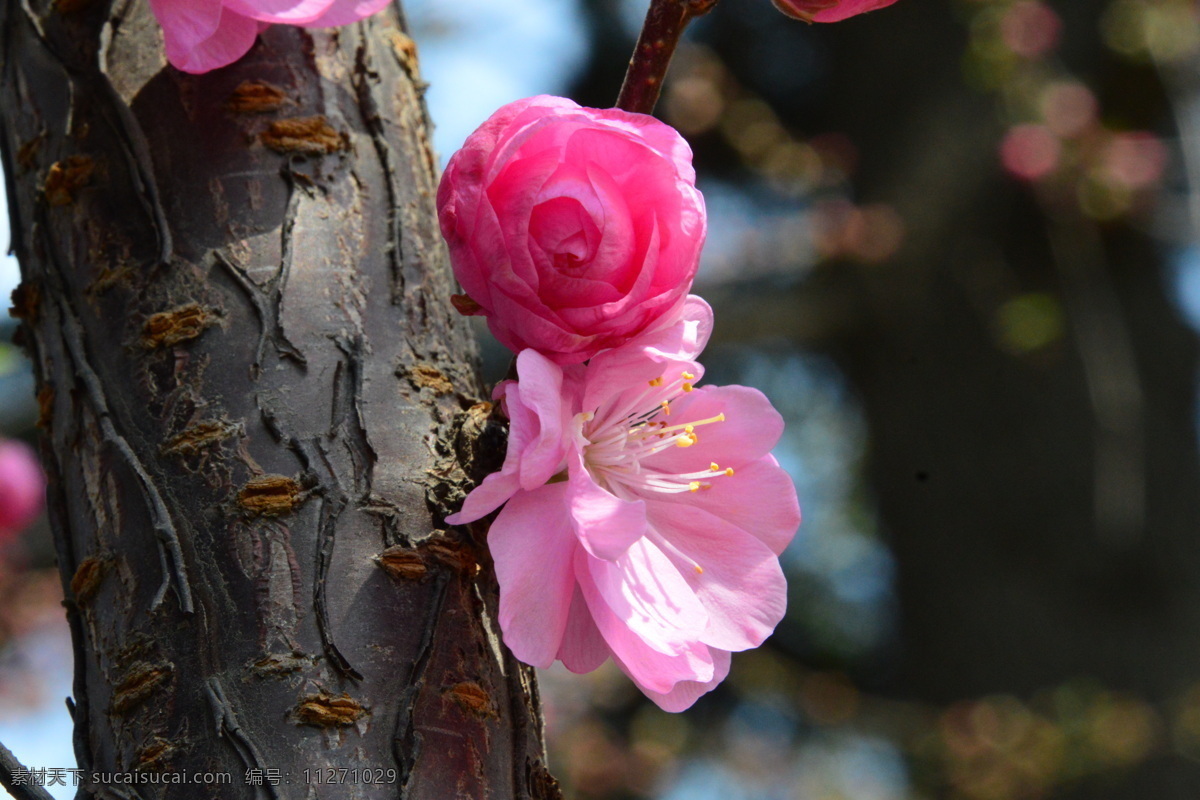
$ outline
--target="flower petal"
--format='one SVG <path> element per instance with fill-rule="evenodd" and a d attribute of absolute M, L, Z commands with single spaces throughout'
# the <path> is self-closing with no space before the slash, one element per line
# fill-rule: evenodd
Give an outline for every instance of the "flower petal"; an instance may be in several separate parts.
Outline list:
<path fill-rule="evenodd" d="M 621 346 L 598 353 L 588 364 L 587 384 L 582 402 L 582 408 L 589 410 L 595 409 L 617 392 L 663 374 L 667 365 L 678 362 L 680 368 L 702 376 L 703 368 L 692 360 L 707 344 L 712 329 L 713 317 L 711 307 L 698 296 L 689 295 L 678 313 L 665 315 L 672 318 L 671 324 L 644 333 Z"/>
<path fill-rule="evenodd" d="M 618 498 L 598 485 L 587 471 L 580 456 L 577 461 L 568 481 L 567 500 L 575 533 L 590 555 L 610 562 L 623 555 L 646 531 L 646 504 L 643 500 L 631 501 Z"/>
<path fill-rule="evenodd" d="M 687 473 L 706 469 L 712 461 L 723 467 L 740 467 L 764 456 L 776 445 L 784 427 L 783 419 L 762 393 L 749 387 L 731 385 L 702 387 L 673 401 L 670 416 L 658 417 L 673 424 L 685 424 L 724 415 L 724 420 L 697 427 L 698 445 L 686 448 L 670 448 L 646 459 L 645 465 L 670 473 Z"/>
<path fill-rule="evenodd" d="M 699 509 L 676 503 L 652 502 L 647 505 L 652 527 L 663 540 L 661 547 L 685 578 L 708 613 L 709 623 L 700 641 L 721 650 L 740 651 L 759 646 L 774 630 L 786 611 L 786 582 L 777 557 L 767 546 L 749 533 Z"/>
<path fill-rule="evenodd" d="M 706 682 L 713 679 L 715 672 L 708 646 L 694 641 L 683 644 L 675 654 L 669 655 L 655 649 L 620 619 L 600 596 L 594 584 L 586 573 L 586 564 L 580 564 L 583 559 L 592 560 L 580 549 L 576 554 L 576 575 L 580 576 L 580 586 L 596 625 L 619 667 L 646 692 L 669 693 L 681 681 Z"/>
<path fill-rule="evenodd" d="M 544 668 L 553 662 L 560 649 L 575 589 L 574 554 L 578 548 L 566 511 L 565 484 L 551 484 L 530 492 L 519 492 L 510 500 L 492 525 L 488 535 L 488 546 L 494 560 L 500 591 L 499 620 L 505 643 L 517 658 L 525 663 Z"/>
<path fill-rule="evenodd" d="M 169 63 L 182 71 L 195 74 L 207 72 L 227 65 L 239 59 L 254 45 L 258 32 L 257 24 L 246 17 L 223 8 L 218 0 L 195 2 L 188 0 L 153 0 L 151 7 L 163 30 L 165 50 Z"/>
<path fill-rule="evenodd" d="M 710 338 L 713 327 L 713 311 L 707 302 L 697 295 L 688 295 L 685 299 L 678 321 L 646 333 L 631 342 L 636 345 L 643 347 L 661 357 L 688 360 L 695 359 L 706 346 Z"/>
<path fill-rule="evenodd" d="M 568 670 L 580 674 L 593 671 L 603 664 L 611 654 L 593 619 L 581 591 L 577 584 L 573 595 L 561 645 L 557 656 Z"/>
<path fill-rule="evenodd" d="M 699 697 L 713 690 L 728 674 L 731 662 L 731 653 L 710 647 L 709 651 L 714 665 L 714 673 L 712 679 L 704 682 L 696 681 L 680 681 L 668 693 L 659 693 L 640 685 L 639 687 L 647 697 L 665 711 L 674 713 L 683 711 L 691 707 Z M 630 674 L 628 670 L 618 663 L 626 674 Z"/>
<path fill-rule="evenodd" d="M 686 652 L 702 635 L 708 624 L 708 616 L 695 594 L 666 555 L 655 545 L 645 538 L 632 545 L 617 561 L 606 561 L 592 557 L 582 548 L 578 551 L 576 571 L 593 617 L 610 648 L 628 662 L 644 646 L 663 655 L 674 656 Z"/>
<path fill-rule="evenodd" d="M 516 473 L 502 471 L 487 475 L 482 482 L 467 495 L 459 512 L 447 516 L 446 521 L 452 525 L 461 525 L 478 520 L 490 513 L 511 498 L 521 488 Z"/>
<path fill-rule="evenodd" d="M 656 495 L 655 500 L 703 510 L 755 536 L 777 555 L 781 554 L 793 538 L 801 521 L 801 513 L 792 479 L 771 454 L 737 468 L 732 476 L 716 475 L 704 491 Z"/>
<path fill-rule="evenodd" d="M 243 16 L 264 22 L 279 24 L 301 25 L 316 19 L 325 13 L 331 5 L 331 0 L 223 0 L 225 7 Z"/>
<path fill-rule="evenodd" d="M 564 401 L 562 369 L 540 353 L 526 348 L 517 356 L 518 383 L 514 388 L 520 404 L 532 412 L 539 427 L 537 432 L 519 452 L 519 472 L 522 489 L 531 490 L 542 485 L 561 469 L 566 449 L 564 427 L 570 409 Z M 515 404 L 510 396 L 508 406 L 511 410 Z"/>
<path fill-rule="evenodd" d="M 392 0 L 335 0 L 321 16 L 305 24 L 305 27 L 336 27 L 349 24 L 366 18 L 385 8 Z"/>

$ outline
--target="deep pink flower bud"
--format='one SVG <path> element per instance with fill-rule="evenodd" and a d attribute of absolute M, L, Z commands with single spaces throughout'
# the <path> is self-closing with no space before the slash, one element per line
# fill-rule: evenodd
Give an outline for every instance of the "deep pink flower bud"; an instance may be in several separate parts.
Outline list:
<path fill-rule="evenodd" d="M 892 5 L 897 0 L 772 0 L 776 7 L 785 14 L 810 23 L 815 22 L 827 23 L 840 21 L 850 17 Z"/>
<path fill-rule="evenodd" d="M 202 73 L 225 66 L 241 58 L 252 46 L 259 32 L 271 24 L 284 24 L 308 27 L 334 27 L 348 24 L 372 15 L 388 4 L 389 0 L 150 0 L 150 6 L 163 30 L 167 58 L 172 65 L 185 72 Z"/>
<path fill-rule="evenodd" d="M 513 351 L 533 348 L 560 365 L 582 362 L 603 349 L 617 347 L 643 331 L 672 324 L 678 315 L 695 273 L 706 230 L 704 200 L 696 188 L 690 148 L 675 130 L 649 116 L 612 109 L 586 109 L 565 98 L 541 96 L 509 103 L 490 117 L 449 161 L 436 198 L 442 232 L 448 243 L 455 275 L 498 340 Z"/>
<path fill-rule="evenodd" d="M 7 539 L 19 532 L 30 524 L 42 510 L 45 497 L 45 479 L 35 454 L 29 446 L 18 440 L 0 441 L 0 539 Z"/>

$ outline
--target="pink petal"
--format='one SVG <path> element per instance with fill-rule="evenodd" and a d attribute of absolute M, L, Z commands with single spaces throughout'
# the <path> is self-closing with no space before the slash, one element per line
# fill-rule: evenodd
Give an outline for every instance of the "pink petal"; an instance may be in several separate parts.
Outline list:
<path fill-rule="evenodd" d="M 632 501 L 620 499 L 598 485 L 587 471 L 580 456 L 571 472 L 566 497 L 575 533 L 590 555 L 611 562 L 623 555 L 646 531 L 646 505 L 642 500 Z"/>
<path fill-rule="evenodd" d="M 709 651 L 714 665 L 714 673 L 712 679 L 704 682 L 696 681 L 680 681 L 668 693 L 659 693 L 639 685 L 645 695 L 666 712 L 681 712 L 692 706 L 699 697 L 711 691 L 728 675 L 731 659 L 730 653 L 709 647 Z M 621 665 L 626 674 L 630 672 Z"/>
<path fill-rule="evenodd" d="M 670 159 L 680 177 L 693 182 L 695 178 L 691 149 L 686 140 L 681 137 L 676 130 L 652 116 L 628 112 L 615 108 L 589 110 L 597 119 L 604 120 L 607 125 L 625 131 L 645 140 L 652 147 L 660 153 Z"/>
<path fill-rule="evenodd" d="M 506 347 L 515 352 L 531 347 L 536 344 L 538 351 L 558 364 L 566 365 L 583 361 L 594 337 L 587 337 L 568 331 L 560 324 L 546 317 L 540 316 L 519 304 L 509 295 L 497 291 L 492 295 L 493 307 L 487 317 L 488 329 Z M 514 320 L 520 320 L 519 326 L 515 324 Z"/>
<path fill-rule="evenodd" d="M 841 21 L 850 17 L 889 6 L 897 0 L 843 0 L 832 8 L 819 11 L 813 15 L 813 22 L 827 23 Z"/>
<path fill-rule="evenodd" d="M 631 406 L 641 400 L 642 407 L 635 410 L 644 410 L 650 380 L 661 377 L 665 384 L 676 383 L 685 372 L 695 376 L 692 380 L 699 380 L 705 370 L 697 361 L 661 361 L 649 358 L 638 348 L 620 347 L 612 350 L 606 350 L 588 363 L 587 373 L 584 377 L 583 393 L 580 408 L 594 412 L 599 425 L 635 409 Z"/>
<path fill-rule="evenodd" d="M 724 414 L 724 420 L 696 427 L 698 444 L 685 448 L 672 447 L 648 458 L 643 463 L 661 471 L 678 474 L 704 470 L 714 461 L 722 468 L 743 466 L 764 456 L 775 446 L 783 431 L 783 419 L 762 393 L 749 387 L 731 385 L 702 387 L 672 402 L 670 416 L 661 416 L 657 419 L 668 420 L 672 425 L 696 422 Z"/>
<path fill-rule="evenodd" d="M 150 0 L 150 7 L 163 30 L 169 48 L 173 45 L 183 52 L 189 52 L 214 34 L 219 26 L 222 14 L 222 5 L 220 0 Z"/>
<path fill-rule="evenodd" d="M 841 21 L 850 17 L 891 5 L 897 0 L 772 0 L 777 8 L 790 16 L 810 22 L 828 23 Z"/>
<path fill-rule="evenodd" d="M 325 13 L 311 22 L 305 23 L 305 27 L 335 27 L 350 24 L 366 18 L 378 12 L 387 6 L 392 0 L 335 0 Z"/>
<path fill-rule="evenodd" d="M 330 8 L 332 0 L 224 0 L 225 7 L 245 17 L 264 22 L 280 24 L 300 25 L 311 22 L 324 14 Z"/>
<path fill-rule="evenodd" d="M 564 425 L 570 415 L 570 409 L 564 405 L 562 369 L 544 356 L 533 350 L 526 349 L 517 356 L 518 386 L 520 402 L 534 414 L 540 429 L 520 454 L 520 478 L 522 488 L 530 490 L 542 485 L 561 469 L 565 452 Z"/>
<path fill-rule="evenodd" d="M 496 387 L 494 398 L 501 400 L 510 419 L 510 433 L 505 461 L 500 471 L 487 476 L 467 497 L 460 511 L 447 517 L 449 524 L 463 524 L 479 519 L 501 505 L 519 489 L 533 490 L 543 485 L 564 467 L 567 439 L 563 429 L 571 410 L 569 406 L 571 391 L 564 392 L 563 369 L 534 351 L 525 349 L 517 358 L 519 381 L 505 381 Z"/>
<path fill-rule="evenodd" d="M 769 548 L 749 533 L 699 509 L 679 503 L 648 503 L 652 527 L 665 541 L 660 545 L 695 592 L 709 616 L 709 623 L 700 641 L 721 650 L 740 651 L 759 646 L 774 630 L 786 611 L 786 582 L 777 558 Z"/>
<path fill-rule="evenodd" d="M 27 527 L 38 515 L 44 506 L 46 481 L 36 455 L 31 447 L 19 440 L 8 440 L 0 444 L 0 538 L 7 534 L 15 534 Z"/>
<path fill-rule="evenodd" d="M 446 516 L 446 522 L 452 525 L 461 525 L 478 520 L 490 513 L 511 498 L 521 488 L 516 473 L 502 471 L 487 475 L 483 481 L 467 495 L 459 512 Z"/>
<path fill-rule="evenodd" d="M 677 321 L 646 333 L 630 342 L 644 348 L 662 358 L 694 360 L 706 346 L 710 338 L 713 326 L 713 311 L 707 302 L 697 295 L 687 295 Z"/>
<path fill-rule="evenodd" d="M 695 594 L 666 555 L 654 544 L 644 538 L 632 545 L 617 561 L 604 561 L 590 556 L 581 548 L 577 555 L 577 575 L 586 570 L 588 580 L 579 577 L 590 610 L 605 640 L 616 654 L 636 640 L 648 648 L 661 654 L 674 656 L 685 652 L 700 638 L 708 623 L 708 616 Z"/>
<path fill-rule="evenodd" d="M 774 456 L 768 455 L 737 468 L 733 476 L 715 475 L 707 489 L 695 492 L 657 494 L 654 500 L 700 509 L 754 535 L 777 555 L 782 553 L 794 536 L 801 521 L 801 514 L 794 485 L 788 473 L 780 467 Z"/>
<path fill-rule="evenodd" d="M 163 29 L 165 50 L 169 62 L 179 70 L 195 74 L 207 72 L 230 64 L 242 57 L 253 45 L 258 33 L 256 22 L 223 8 L 218 0 L 152 0 L 151 8 Z"/>
<path fill-rule="evenodd" d="M 499 620 L 505 643 L 517 658 L 525 663 L 544 668 L 553 662 L 560 649 L 575 589 L 574 554 L 578 548 L 566 511 L 565 484 L 551 484 L 530 492 L 518 492 L 508 503 L 492 525 L 488 535 L 488 546 L 494 560 L 500 591 Z"/>
<path fill-rule="evenodd" d="M 669 694 L 680 684 L 686 682 L 706 683 L 713 680 L 716 674 L 712 649 L 697 642 L 688 643 L 679 653 L 672 655 L 662 653 L 654 649 L 628 629 L 614 622 L 602 611 L 598 615 L 593 612 L 597 625 L 611 651 L 612 657 L 619 667 L 650 697 L 652 693 Z"/>
<path fill-rule="evenodd" d="M 675 314 L 664 315 L 671 318 L 670 324 L 653 329 L 636 337 L 623 345 L 597 354 L 589 363 L 587 383 L 582 403 L 584 409 L 594 409 L 618 392 L 663 374 L 663 366 L 673 361 L 681 362 L 680 369 L 689 371 L 698 376 L 703 375 L 703 368 L 692 360 L 707 344 L 713 326 L 713 313 L 708 304 L 698 296 L 689 295 Z"/>
<path fill-rule="evenodd" d="M 568 670 L 580 674 L 593 671 L 603 664 L 609 657 L 610 651 L 591 616 L 582 592 L 577 585 L 574 592 L 560 650 L 557 656 Z"/>

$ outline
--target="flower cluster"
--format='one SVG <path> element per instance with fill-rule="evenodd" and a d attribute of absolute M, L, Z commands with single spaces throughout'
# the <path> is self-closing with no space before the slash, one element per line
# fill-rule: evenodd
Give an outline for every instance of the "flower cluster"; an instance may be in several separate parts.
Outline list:
<path fill-rule="evenodd" d="M 682 711 L 727 676 L 731 653 L 759 646 L 786 611 L 786 584 L 777 558 L 799 526 L 800 514 L 792 481 L 769 453 L 782 434 L 783 420 L 759 391 L 741 386 L 699 386 L 704 367 L 696 361 L 712 330 L 712 311 L 701 298 L 688 294 L 705 233 L 704 202 L 695 187 L 689 147 L 674 130 L 648 116 L 582 107 L 561 98 L 537 97 L 510 104 L 496 112 L 451 159 L 438 192 L 439 215 L 456 275 L 468 294 L 455 299 L 460 311 L 484 315 L 496 337 L 516 351 L 516 379 L 502 382 L 494 393 L 510 423 L 508 451 L 502 469 L 486 478 L 447 522 L 467 524 L 500 509 L 487 536 L 500 587 L 500 620 L 504 641 L 519 660 L 544 668 L 559 659 L 572 672 L 590 672 L 611 657 L 644 693 L 666 710 Z"/>

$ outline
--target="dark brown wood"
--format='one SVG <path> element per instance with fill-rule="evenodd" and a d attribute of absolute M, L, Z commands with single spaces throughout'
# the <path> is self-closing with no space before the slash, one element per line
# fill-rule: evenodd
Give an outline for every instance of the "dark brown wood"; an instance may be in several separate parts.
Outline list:
<path fill-rule="evenodd" d="M 648 114 L 652 113 L 660 95 L 663 82 L 679 40 L 688 23 L 694 18 L 708 13 L 720 0 L 652 0 L 615 106 L 626 111 Z"/>
<path fill-rule="evenodd" d="M 335 32 L 271 27 L 243 61 L 202 76 L 184 75 L 163 63 L 160 35 L 145 2 L 4 3 L 0 141 L 24 282 L 15 299 L 24 342 L 35 359 L 56 544 L 76 652 L 75 744 L 80 766 L 90 771 L 168 776 L 205 772 L 229 773 L 231 782 L 202 790 L 210 798 L 363 798 L 544 797 L 556 794 L 545 767 L 534 675 L 502 648 L 495 623 L 497 587 L 482 543 L 443 519 L 471 483 L 455 453 L 495 459 L 460 434 L 488 425 L 469 329 L 448 303 L 454 289 L 432 207 L 437 177 L 414 52 L 398 10 Z M 198 788 L 145 782 L 90 786 L 98 797 L 194 798 Z M 405 573 L 386 568 L 385 551 L 414 567 Z"/>

